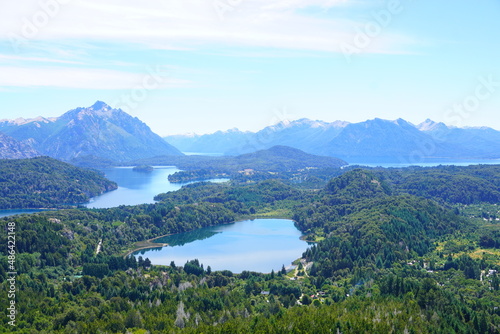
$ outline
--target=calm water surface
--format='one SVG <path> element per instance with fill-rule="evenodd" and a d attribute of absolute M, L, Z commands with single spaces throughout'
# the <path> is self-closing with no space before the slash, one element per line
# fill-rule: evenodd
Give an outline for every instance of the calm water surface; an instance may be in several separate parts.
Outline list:
<path fill-rule="evenodd" d="M 85 206 L 89 208 L 105 208 L 116 207 L 120 205 L 134 205 L 148 203 L 154 203 L 154 196 L 165 192 L 178 190 L 187 183 L 169 183 L 168 176 L 178 171 L 176 167 L 161 167 L 155 167 L 152 172 L 141 172 L 133 171 L 132 167 L 124 167 L 100 169 L 108 179 L 112 180 L 118 184 L 118 189 L 93 198 Z M 216 182 L 222 182 L 227 179 L 215 179 L 209 181 Z"/>
<path fill-rule="evenodd" d="M 112 180 L 118 184 L 118 189 L 93 198 L 85 206 L 89 208 L 107 208 L 116 207 L 122 205 L 135 205 L 147 203 L 154 203 L 154 196 L 165 192 L 178 190 L 184 185 L 189 183 L 169 183 L 168 176 L 180 170 L 174 167 L 156 166 L 154 170 L 148 173 L 133 171 L 132 167 L 120 167 L 100 169 L 108 179 Z M 44 210 L 28 209 L 24 210 L 20 209 L 18 210 L 0 210 L 0 218 L 25 213 L 33 213 L 42 211 Z M 227 179 L 211 179 L 212 182 L 222 182 L 227 181 Z"/>
<path fill-rule="evenodd" d="M 230 270 L 236 273 L 240 273 L 245 270 L 268 273 L 272 270 L 279 271 L 283 265 L 288 266 L 306 250 L 309 244 L 299 238 L 303 235 L 295 226 L 293 221 L 285 219 L 255 219 L 224 225 L 204 228 L 193 231 L 160 238 L 156 242 L 169 244 L 170 246 L 139 251 L 132 254 L 137 257 L 149 258 L 153 264 L 169 265 L 173 260 L 178 267 L 184 265 L 188 260 L 197 259 L 204 264 L 204 268 L 210 266 L 212 270 Z"/>
<path fill-rule="evenodd" d="M 0 218 L 10 216 L 21 214 L 27 214 L 34 213 L 44 211 L 46 210 L 34 209 L 17 209 L 9 210 L 11 209 L 7 209 L 5 210 L 0 210 Z"/>

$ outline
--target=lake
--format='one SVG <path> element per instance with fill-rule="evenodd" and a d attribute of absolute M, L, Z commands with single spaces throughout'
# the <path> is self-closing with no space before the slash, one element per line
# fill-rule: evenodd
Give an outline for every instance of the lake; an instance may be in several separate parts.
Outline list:
<path fill-rule="evenodd" d="M 170 166 L 155 166 L 153 172 L 141 172 L 133 171 L 133 167 L 116 167 L 103 169 L 99 169 L 109 179 L 118 184 L 118 189 L 93 198 L 83 206 L 90 208 L 107 208 L 116 207 L 122 205 L 128 205 L 147 204 L 154 203 L 154 196 L 165 192 L 178 190 L 184 185 L 193 182 L 183 183 L 172 183 L 168 181 L 168 176 L 180 170 Z M 16 210 L 0 210 L 0 218 L 18 214 L 39 212 L 44 210 L 30 209 L 18 209 Z M 206 181 L 217 182 L 224 182 L 229 179 L 212 179 Z"/>
<path fill-rule="evenodd" d="M 159 243 L 167 243 L 171 246 L 142 250 L 132 254 L 137 257 L 149 258 L 153 264 L 162 265 L 169 265 L 173 260 L 177 266 L 182 266 L 189 260 L 197 259 L 203 264 L 205 269 L 210 266 L 212 270 L 229 270 L 235 273 L 240 273 L 245 270 L 267 273 L 280 270 L 283 266 L 288 267 L 295 260 L 301 257 L 310 244 L 300 239 L 302 234 L 295 226 L 293 221 L 285 219 L 255 219 L 218 226 L 204 228 L 193 231 L 163 237 L 155 241 Z"/>
<path fill-rule="evenodd" d="M 21 214 L 27 214 L 39 212 L 43 211 L 45 210 L 37 209 L 2 209 L 4 210 L 0 210 L 0 218 L 5 217 Z"/>
<path fill-rule="evenodd" d="M 178 190 L 187 183 L 172 183 L 168 181 L 168 176 L 178 171 L 177 167 L 165 166 L 155 166 L 153 171 L 149 172 L 143 172 L 133 171 L 132 167 L 120 167 L 100 169 L 108 179 L 112 180 L 118 184 L 118 189 L 93 198 L 90 202 L 84 205 L 89 208 L 105 208 L 116 207 L 120 205 L 133 205 L 149 203 L 154 203 L 154 196 L 165 192 Z M 217 182 L 223 182 L 228 179 L 214 179 L 208 181 Z"/>

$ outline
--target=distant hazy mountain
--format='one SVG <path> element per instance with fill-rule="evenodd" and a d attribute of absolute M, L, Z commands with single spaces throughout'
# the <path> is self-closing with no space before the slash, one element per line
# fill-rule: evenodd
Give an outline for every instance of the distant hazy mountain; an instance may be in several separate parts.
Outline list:
<path fill-rule="evenodd" d="M 29 144 L 20 142 L 11 137 L 4 134 L 0 132 L 0 159 L 18 159 L 31 158 L 40 155 L 37 151 L 32 148 Z"/>
<path fill-rule="evenodd" d="M 376 118 L 371 120 L 346 126 L 341 133 L 323 146 L 323 154 L 330 155 L 334 155 L 346 159 L 353 158 L 355 159 L 368 157 L 374 159 L 382 159 L 390 157 L 403 160 L 409 158 L 413 155 L 417 158 L 433 156 L 442 156 L 451 155 L 450 146 L 444 143 L 439 143 L 434 141 L 431 136 L 419 130 L 413 125 L 402 119 L 391 121 Z"/>
<path fill-rule="evenodd" d="M 250 132 L 243 132 L 235 128 L 225 131 L 218 131 L 212 134 L 200 135 L 193 134 L 189 135 L 174 135 L 166 137 L 164 139 L 183 152 L 201 153 L 222 153 L 235 147 L 243 147 L 249 139 L 254 134 Z"/>
<path fill-rule="evenodd" d="M 175 136 L 180 150 L 204 153 L 223 153 L 235 155 L 269 148 L 276 145 L 284 145 L 296 148 L 312 154 L 333 156 L 352 161 L 372 161 L 391 160 L 413 162 L 429 158 L 434 159 L 477 159 L 500 158 L 500 132 L 487 127 L 475 128 L 455 128 L 428 120 L 416 126 L 402 119 L 391 121 L 378 118 L 354 124 L 338 121 L 331 123 L 306 119 L 289 122 L 282 122 L 255 133 L 234 130 L 201 136 Z M 170 136 L 166 140 L 172 140 Z"/>
<path fill-rule="evenodd" d="M 486 158 L 498 158 L 500 155 L 500 132 L 491 128 L 485 127 L 467 127 L 465 128 L 449 127 L 442 123 L 437 123 L 428 119 L 416 127 L 425 133 L 430 135 L 437 143 L 446 143 L 454 145 L 456 147 L 460 147 L 463 152 L 467 152 L 468 155 Z"/>
<path fill-rule="evenodd" d="M 281 122 L 273 126 L 269 126 L 249 137 L 245 145 L 237 148 L 234 147 L 225 151 L 225 152 L 233 155 L 238 154 L 246 153 L 269 148 L 273 146 L 288 146 L 312 153 L 322 153 L 319 148 L 323 146 L 325 142 L 337 136 L 349 123 L 339 121 L 331 123 L 320 121 L 314 121 L 307 119 L 301 119 L 294 121 L 287 121 Z"/>
<path fill-rule="evenodd" d="M 98 101 L 93 106 L 86 108 L 77 108 L 69 111 L 57 118 L 40 118 L 27 120 L 23 119 L 0 121 L 0 130 L 20 141 L 29 143 L 42 154 L 68 161 L 89 156 L 120 161 L 125 161 L 161 155 L 182 155 L 182 153 L 151 131 L 149 127 L 138 119 L 131 116 L 119 109 L 114 109 L 103 102 Z"/>
<path fill-rule="evenodd" d="M 284 121 L 272 126 L 269 126 L 255 133 L 251 132 L 243 132 L 237 129 L 233 129 L 226 131 L 218 131 L 212 134 L 201 135 L 178 135 L 165 137 L 166 140 L 179 149 L 184 152 L 213 153 L 222 153 L 230 155 L 237 155 L 249 153 L 279 145 L 284 146 L 288 146 L 311 152 L 321 152 L 318 148 L 322 146 L 325 142 L 338 135 L 348 123 L 339 121 L 331 123 L 320 121 L 314 121 L 307 119 L 302 119 L 294 121 Z"/>

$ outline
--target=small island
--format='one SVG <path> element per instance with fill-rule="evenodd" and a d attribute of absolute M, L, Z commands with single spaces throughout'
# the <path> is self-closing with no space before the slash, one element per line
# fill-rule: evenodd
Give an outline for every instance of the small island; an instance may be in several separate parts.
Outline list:
<path fill-rule="evenodd" d="M 140 166 L 135 166 L 133 169 L 133 171 L 140 172 L 144 172 L 149 173 L 153 171 L 155 169 L 151 166 L 147 165 L 138 165 Z"/>

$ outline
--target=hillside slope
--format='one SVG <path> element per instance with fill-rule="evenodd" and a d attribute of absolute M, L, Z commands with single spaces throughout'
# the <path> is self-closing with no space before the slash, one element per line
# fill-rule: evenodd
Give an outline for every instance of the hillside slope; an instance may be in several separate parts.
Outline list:
<path fill-rule="evenodd" d="M 92 197 L 117 188 L 116 183 L 108 180 L 96 172 L 75 167 L 69 164 L 47 157 L 37 157 L 30 159 L 22 159 L 0 160 L 0 209 L 37 208 L 55 207 L 68 204 L 75 204 L 87 202 Z"/>

